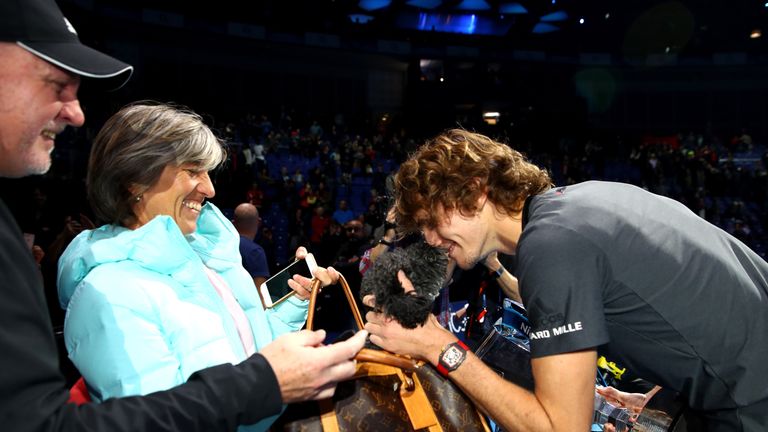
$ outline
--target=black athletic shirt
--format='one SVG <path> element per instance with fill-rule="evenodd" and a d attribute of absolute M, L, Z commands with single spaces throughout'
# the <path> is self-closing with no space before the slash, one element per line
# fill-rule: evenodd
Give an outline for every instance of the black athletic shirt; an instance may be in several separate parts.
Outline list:
<path fill-rule="evenodd" d="M 524 210 L 524 225 L 517 252 L 520 289 L 532 323 L 531 340 L 532 356 L 539 357 L 594 347 L 649 381 L 684 394 L 689 406 L 698 410 L 719 410 L 745 406 L 768 400 L 768 264 L 737 239 L 699 217 L 678 202 L 627 184 L 603 182 L 588 182 L 554 189 L 529 199 Z"/>

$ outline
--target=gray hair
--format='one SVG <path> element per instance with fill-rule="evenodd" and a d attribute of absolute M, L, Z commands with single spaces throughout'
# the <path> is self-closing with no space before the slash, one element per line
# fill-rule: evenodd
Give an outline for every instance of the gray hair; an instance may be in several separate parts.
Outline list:
<path fill-rule="evenodd" d="M 127 105 L 107 120 L 95 139 L 91 150 L 87 176 L 87 187 L 88 199 L 95 214 L 101 221 L 124 224 L 135 217 L 132 207 L 137 198 L 158 181 L 165 167 L 193 164 L 202 171 L 210 171 L 223 163 L 227 155 L 221 142 L 203 122 L 201 117 L 188 109 L 167 104 L 143 101 Z"/>

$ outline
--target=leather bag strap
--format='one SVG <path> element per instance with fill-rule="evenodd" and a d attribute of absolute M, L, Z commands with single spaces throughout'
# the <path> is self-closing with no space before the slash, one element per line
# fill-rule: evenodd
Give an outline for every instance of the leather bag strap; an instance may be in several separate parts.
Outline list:
<path fill-rule="evenodd" d="M 420 363 L 412 359 L 400 356 L 384 351 L 363 348 L 355 358 L 358 361 L 368 361 L 396 367 L 408 371 L 413 371 L 420 367 Z M 340 274 L 339 283 L 343 290 L 349 306 L 352 312 L 358 330 L 362 330 L 364 327 L 363 319 L 351 290 L 344 276 Z M 314 329 L 314 316 L 321 282 L 315 278 L 312 282 L 311 289 L 306 327 L 309 331 Z"/>
<path fill-rule="evenodd" d="M 340 275 L 339 281 L 354 317 L 358 330 L 362 330 L 364 326 L 361 314 L 355 300 L 351 290 L 346 280 L 343 275 Z M 317 279 L 313 279 L 311 287 L 311 291 L 306 328 L 309 330 L 313 330 L 313 325 L 315 309 L 316 309 L 317 297 L 320 291 L 320 286 L 321 282 Z"/>
<path fill-rule="evenodd" d="M 400 392 L 401 400 L 405 408 L 414 430 L 426 429 L 430 432 L 442 432 L 443 430 L 431 404 L 416 373 L 411 375 L 414 382 L 414 389 L 409 391 L 405 386 L 401 387 Z M 398 374 L 402 380 L 410 379 L 400 370 Z"/>
<path fill-rule="evenodd" d="M 320 412 L 320 421 L 324 432 L 340 432 L 340 428 L 332 400 L 333 399 L 324 399 L 318 401 Z"/>

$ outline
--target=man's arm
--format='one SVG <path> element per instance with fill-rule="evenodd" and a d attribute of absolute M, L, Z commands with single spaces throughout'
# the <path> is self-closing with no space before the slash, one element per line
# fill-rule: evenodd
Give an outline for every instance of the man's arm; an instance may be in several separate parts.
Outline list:
<path fill-rule="evenodd" d="M 264 348 L 262 352 L 235 366 L 222 365 L 202 370 L 192 375 L 187 383 L 170 390 L 145 396 L 109 400 L 104 403 L 78 406 L 66 403 L 69 394 L 58 366 L 57 351 L 40 280 L 33 261 L 10 214 L 0 200 L 0 285 L 0 295 L 7 300 L 0 303 L 0 424 L 5 431 L 127 431 L 233 431 L 239 424 L 251 424 L 278 413 L 281 404 L 307 399 L 329 397 L 335 389 L 335 382 L 351 377 L 355 369 L 353 357 L 364 344 L 366 332 L 361 332 L 346 341 L 323 347 L 324 332 L 299 332 L 279 338 Z"/>
<path fill-rule="evenodd" d="M 511 431 L 570 431 L 589 430 L 594 401 L 594 387 L 596 355 L 594 349 L 533 359 L 532 365 L 536 391 L 531 392 L 503 379 L 470 352 L 466 361 L 448 376 L 489 415 L 505 429 Z M 405 329 L 396 321 L 374 312 L 368 312 L 366 328 L 370 333 L 372 342 L 390 351 L 423 359 L 436 366 L 443 346 L 455 341 L 456 337 L 441 327 L 433 316 L 422 326 L 412 330 Z"/>
<path fill-rule="evenodd" d="M 590 350 L 538 358 L 532 361 L 535 389 L 533 393 L 502 378 L 470 352 L 466 361 L 457 369 L 448 376 L 489 415 L 507 431 L 568 431 L 589 430 L 594 398 L 594 375 L 596 360 L 596 351 Z M 443 346 L 456 340 L 455 336 L 440 327 L 432 315 L 425 325 L 412 330 L 404 329 L 395 321 L 373 312 L 368 312 L 366 328 L 371 334 L 371 341 L 387 350 L 424 359 L 436 366 Z"/>
<path fill-rule="evenodd" d="M 631 412 L 633 419 L 636 419 L 654 395 L 662 388 L 657 385 L 646 393 L 629 393 L 621 391 L 613 387 L 597 387 L 596 392 L 603 396 L 612 404 L 619 407 L 626 408 Z"/>
<path fill-rule="evenodd" d="M 384 227 L 384 233 L 381 238 L 371 249 L 370 258 L 371 262 L 375 262 L 378 257 L 394 246 L 397 239 L 397 235 L 394 223 L 394 206 L 388 210 L 385 218 Z"/>
<path fill-rule="evenodd" d="M 48 391 L 40 384 L 32 385 L 20 392 L 2 397 L 4 402 L 11 400 L 11 405 L 0 406 L 0 416 L 6 429 L 16 431 L 232 431 L 239 425 L 255 423 L 259 420 L 279 412 L 281 404 L 305 400 L 326 398 L 332 396 L 337 381 L 351 377 L 355 369 L 353 357 L 364 344 L 367 332 L 361 332 L 344 342 L 327 346 L 320 346 L 325 337 L 324 332 L 302 331 L 277 340 L 265 348 L 263 356 L 258 354 L 235 366 L 223 365 L 205 369 L 193 375 L 187 383 L 173 389 L 144 396 L 112 399 L 101 404 L 90 403 L 79 406 L 66 403 L 68 394 L 62 386 L 47 385 Z M 287 366 L 302 363 L 301 368 Z M 31 403 L 21 404 L 24 399 L 29 399 Z"/>
<path fill-rule="evenodd" d="M 491 274 L 498 274 L 496 280 L 503 292 L 505 296 L 517 302 L 522 303 L 522 299 L 519 292 L 518 279 L 504 268 L 500 261 L 496 252 L 492 252 L 483 262 L 483 263 Z"/>
<path fill-rule="evenodd" d="M 66 403 L 68 395 L 58 370 L 50 369 L 47 377 L 40 371 L 34 371 L 39 380 L 9 394 L 6 380 L 0 380 L 0 386 L 5 394 L 0 399 L 0 420 L 8 431 L 232 431 L 239 425 L 254 423 L 279 412 L 281 404 L 305 400 L 332 397 L 336 382 L 351 377 L 356 369 L 353 358 L 365 342 L 366 332 L 360 332 L 346 341 L 327 346 L 321 345 L 325 337 L 324 332 L 301 331 L 278 339 L 258 354 L 237 365 L 222 365 L 202 370 L 192 375 L 187 383 L 170 390 L 139 397 L 111 399 L 101 404 L 90 403 L 79 406 Z"/>

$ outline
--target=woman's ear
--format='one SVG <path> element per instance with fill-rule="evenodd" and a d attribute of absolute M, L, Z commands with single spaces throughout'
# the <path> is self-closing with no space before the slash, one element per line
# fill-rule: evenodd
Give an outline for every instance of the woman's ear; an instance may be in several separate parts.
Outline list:
<path fill-rule="evenodd" d="M 138 228 L 139 217 L 141 207 L 137 207 L 142 205 L 144 188 L 134 184 L 127 188 L 130 195 L 129 205 L 130 209 L 130 214 L 120 221 L 123 226 L 133 229 Z"/>
<path fill-rule="evenodd" d="M 139 196 L 141 193 L 140 187 L 136 184 L 132 184 L 127 187 L 127 188 L 131 196 L 134 197 Z"/>
<path fill-rule="evenodd" d="M 144 193 L 147 189 L 147 188 L 140 186 L 142 185 L 135 184 L 131 184 L 127 188 L 133 201 L 137 202 L 141 201 L 141 199 Z"/>

